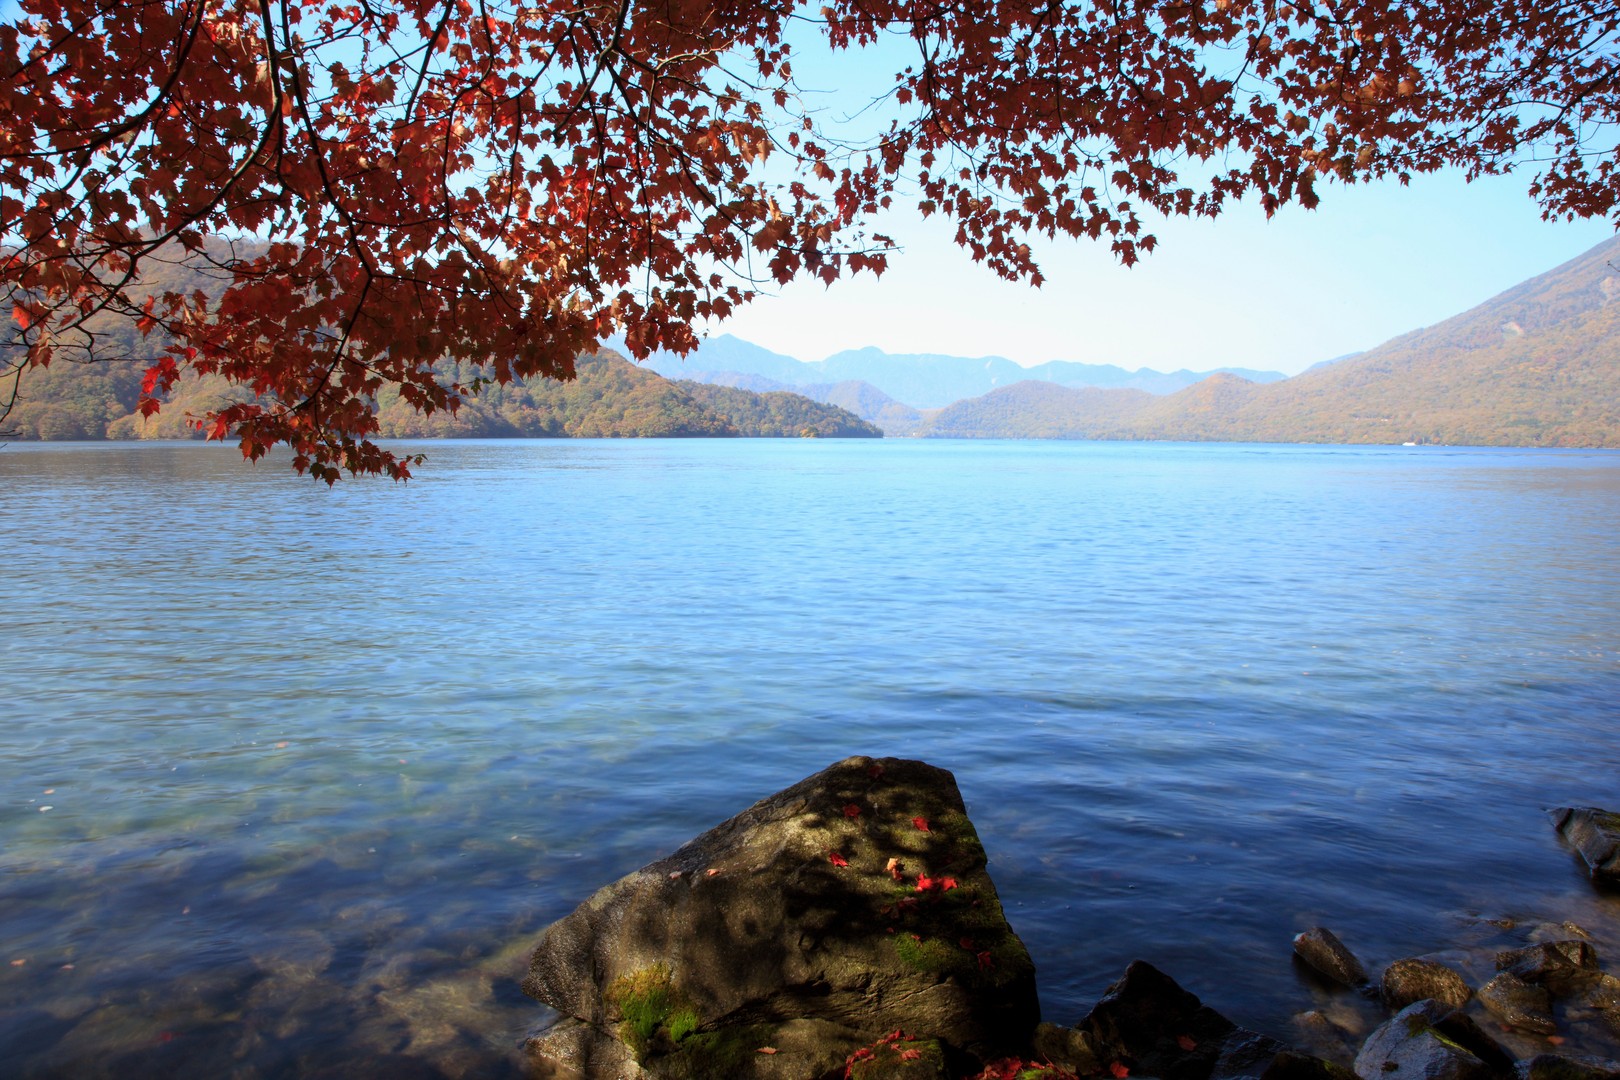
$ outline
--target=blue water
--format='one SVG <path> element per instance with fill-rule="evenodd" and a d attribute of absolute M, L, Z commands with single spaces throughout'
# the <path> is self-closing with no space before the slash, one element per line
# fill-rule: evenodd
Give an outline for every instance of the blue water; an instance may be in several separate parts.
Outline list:
<path fill-rule="evenodd" d="M 1132 958 L 1150 958 L 1233 1018 L 1287 1038 L 1290 1017 L 1322 996 L 1290 966 L 1289 936 L 1321 921 L 1372 963 L 1485 939 L 1491 918 L 1577 920 L 1620 961 L 1620 906 L 1592 890 L 1542 813 L 1555 804 L 1620 804 L 1620 454 L 1609 452 L 1006 442 L 728 441 L 431 442 L 418 480 L 317 485 L 206 445 L 7 446 L 0 459 L 0 1075 L 516 1075 L 521 1036 L 545 1016 L 515 988 L 532 936 L 595 889 L 780 788 L 852 752 L 920 757 L 955 771 L 1013 923 L 1036 959 L 1046 1017 L 1071 1023 Z"/>

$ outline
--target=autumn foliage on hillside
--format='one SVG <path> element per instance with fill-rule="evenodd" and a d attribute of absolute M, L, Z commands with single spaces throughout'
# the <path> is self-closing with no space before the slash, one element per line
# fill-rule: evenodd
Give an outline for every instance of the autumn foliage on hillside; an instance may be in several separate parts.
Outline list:
<path fill-rule="evenodd" d="M 152 414 L 183 373 L 218 376 L 242 391 L 200 418 L 210 436 L 237 439 L 248 458 L 285 441 L 299 468 L 331 482 L 344 470 L 407 475 L 407 465 L 371 443 L 385 393 L 426 414 L 455 409 L 483 386 L 535 375 L 569 378 L 575 358 L 620 333 L 633 354 L 691 347 L 697 325 L 749 301 L 758 283 L 883 271 L 889 244 L 871 222 L 897 198 L 953 220 L 966 253 L 1008 277 L 1040 283 L 1029 235 L 1100 238 L 1127 265 L 1154 246 L 1147 215 L 1211 215 L 1247 195 L 1269 213 L 1286 204 L 1315 205 L 1324 181 L 1399 176 L 1455 164 L 1475 175 L 1528 162 L 1530 191 L 1550 214 L 1613 215 L 1616 205 L 1617 16 L 1613 8 L 1509 0 L 1116 2 L 841 0 L 814 6 L 681 0 L 512 4 L 447 0 L 21 0 L 19 17 L 0 28 L 0 279 L 12 322 L 0 408 L 50 363 L 114 361 L 130 353 L 97 329 L 109 312 L 130 321 L 162 350 L 144 368 L 142 409 Z M 804 50 L 893 68 L 888 91 L 846 125 L 819 121 L 793 66 Z M 156 265 L 181 260 L 213 280 L 213 289 L 154 290 Z M 445 358 L 476 368 L 468 381 L 443 380 Z"/>

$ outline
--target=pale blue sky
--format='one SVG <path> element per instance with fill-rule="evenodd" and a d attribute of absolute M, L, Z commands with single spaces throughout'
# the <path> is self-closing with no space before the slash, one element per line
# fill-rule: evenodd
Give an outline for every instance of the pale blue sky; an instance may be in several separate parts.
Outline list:
<path fill-rule="evenodd" d="M 1377 345 L 1393 336 L 1440 321 L 1584 252 L 1615 233 L 1610 222 L 1546 223 L 1526 193 L 1528 174 L 1465 183 L 1458 174 L 1439 174 L 1401 185 L 1323 186 L 1317 211 L 1285 206 L 1269 223 L 1256 205 L 1239 205 L 1215 221 L 1154 222 L 1161 247 L 1131 270 L 1119 266 L 1103 243 L 1080 241 L 1039 245 L 1047 283 L 1039 290 L 1003 282 L 950 244 L 951 227 L 899 214 L 883 228 L 906 246 L 880 282 L 866 275 L 825 288 L 818 282 L 797 282 L 755 303 L 718 329 L 802 360 L 818 360 L 843 349 L 872 345 L 893 353 L 930 352 L 970 356 L 1001 355 L 1026 365 L 1055 359 L 1163 369 L 1241 366 L 1296 373 L 1315 362 Z"/>

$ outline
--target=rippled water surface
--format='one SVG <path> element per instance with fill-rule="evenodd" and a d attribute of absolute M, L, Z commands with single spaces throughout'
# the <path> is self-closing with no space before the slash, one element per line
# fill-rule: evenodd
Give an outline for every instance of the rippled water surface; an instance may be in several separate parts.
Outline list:
<path fill-rule="evenodd" d="M 520 1038 L 544 1016 L 516 987 L 532 935 L 598 887 L 779 788 L 853 752 L 921 757 L 956 772 L 1013 923 L 1036 956 L 1046 1017 L 1072 1022 L 1133 957 L 1152 959 L 1236 1020 L 1279 1034 L 1321 994 L 1291 968 L 1288 937 L 1324 921 L 1373 963 L 1485 939 L 1491 918 L 1577 920 L 1620 961 L 1617 901 L 1594 893 L 1542 813 L 1550 805 L 1620 802 L 1620 454 L 1596 452 L 908 441 L 588 441 L 425 444 L 431 462 L 410 485 L 345 481 L 329 492 L 271 463 L 245 467 L 232 449 L 194 445 L 5 447 L 0 466 L 0 1076 L 518 1076 Z"/>

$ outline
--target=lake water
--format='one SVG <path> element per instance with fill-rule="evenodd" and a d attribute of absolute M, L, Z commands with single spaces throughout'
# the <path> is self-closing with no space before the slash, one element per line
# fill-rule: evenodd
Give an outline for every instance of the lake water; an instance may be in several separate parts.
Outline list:
<path fill-rule="evenodd" d="M 1072 1023 L 1133 957 L 1149 958 L 1235 1020 L 1288 1038 L 1292 1014 L 1329 1000 L 1290 964 L 1290 935 L 1316 922 L 1332 926 L 1371 964 L 1501 936 L 1492 919 L 1579 921 L 1613 970 L 1620 959 L 1620 900 L 1595 893 L 1543 813 L 1561 803 L 1620 806 L 1620 453 L 1605 452 L 1020 442 L 729 441 L 432 442 L 417 481 L 314 484 L 216 445 L 9 445 L 0 461 L 0 1076 L 518 1076 L 520 1039 L 546 1015 L 516 989 L 533 935 L 592 891 L 778 789 L 851 753 L 919 757 L 955 771 L 1013 924 L 1035 956 L 1046 1018 Z"/>

